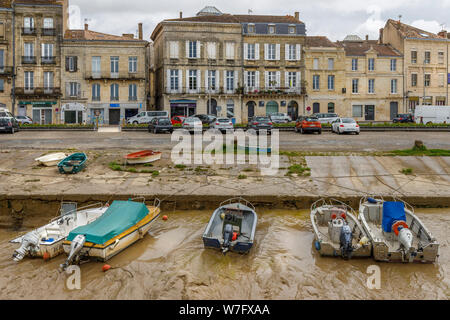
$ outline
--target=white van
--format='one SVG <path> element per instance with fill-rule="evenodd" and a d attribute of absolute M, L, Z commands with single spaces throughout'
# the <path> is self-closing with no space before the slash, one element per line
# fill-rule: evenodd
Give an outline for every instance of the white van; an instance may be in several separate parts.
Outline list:
<path fill-rule="evenodd" d="M 415 113 L 415 119 L 416 123 L 421 124 L 419 123 L 426 124 L 432 123 L 435 124 L 444 124 L 442 123 L 450 124 L 450 106 L 435 106 L 423 105 L 421 106 L 416 106 Z"/>
<path fill-rule="evenodd" d="M 166 118 L 170 117 L 168 111 L 144 111 L 142 112 L 141 112 L 135 116 L 130 118 L 128 118 L 127 123 L 130 124 L 147 124 L 154 118 Z"/>

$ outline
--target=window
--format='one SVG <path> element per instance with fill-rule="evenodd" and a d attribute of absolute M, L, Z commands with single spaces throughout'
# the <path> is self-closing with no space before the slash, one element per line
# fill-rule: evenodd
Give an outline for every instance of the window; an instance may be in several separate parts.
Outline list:
<path fill-rule="evenodd" d="M 119 99 L 119 85 L 117 84 L 113 84 L 110 86 L 111 100 L 112 101 L 118 101 Z"/>
<path fill-rule="evenodd" d="M 288 72 L 287 75 L 287 79 L 288 81 L 287 86 L 290 88 L 296 88 L 298 86 L 297 81 L 297 72 Z"/>
<path fill-rule="evenodd" d="M 34 43 L 24 43 L 24 49 L 25 57 L 34 57 Z"/>
<path fill-rule="evenodd" d="M 295 34 L 296 32 L 296 27 L 294 26 L 290 26 L 289 29 L 289 34 Z"/>
<path fill-rule="evenodd" d="M 397 69 L 397 60 L 395 59 L 391 59 L 390 62 L 390 70 L 392 71 L 396 71 Z"/>
<path fill-rule="evenodd" d="M 357 71 L 358 69 L 358 59 L 354 58 L 356 59 L 352 59 L 352 71 Z"/>
<path fill-rule="evenodd" d="M 412 52 L 411 50 L 411 62 L 412 64 L 416 64 L 417 62 L 417 51 L 413 50 Z"/>
<path fill-rule="evenodd" d="M 290 45 L 287 45 L 288 53 L 288 60 L 295 61 L 297 58 L 296 45 L 292 44 L 288 44 Z"/>
<path fill-rule="evenodd" d="M 275 26 L 273 25 L 269 25 L 268 32 L 269 30 L 269 34 L 274 34 L 275 32 Z"/>
<path fill-rule="evenodd" d="M 353 105 L 352 108 L 352 117 L 356 117 L 358 118 L 363 117 L 363 106 L 361 105 Z"/>
<path fill-rule="evenodd" d="M 267 47 L 268 50 L 267 57 L 268 60 L 276 60 L 276 44 L 268 44 Z"/>
<path fill-rule="evenodd" d="M 436 97 L 436 105 L 441 106 L 445 106 L 446 98 L 444 97 Z"/>
<path fill-rule="evenodd" d="M 0 92 L 4 92 L 4 79 L 0 79 Z"/>
<path fill-rule="evenodd" d="M 101 71 L 101 57 L 99 56 L 96 56 L 92 57 L 92 73 L 98 76 L 100 75 Z"/>
<path fill-rule="evenodd" d="M 188 58 L 197 58 L 197 41 L 189 41 L 188 47 L 189 45 L 188 52 Z"/>
<path fill-rule="evenodd" d="M 170 41 L 169 45 L 170 57 L 172 59 L 178 59 L 179 57 L 179 46 L 177 41 Z"/>
<path fill-rule="evenodd" d="M 34 72 L 28 72 L 28 71 L 24 73 L 25 86 L 25 90 L 30 90 L 34 89 Z"/>
<path fill-rule="evenodd" d="M 0 49 L 0 70 L 3 70 L 5 65 L 4 62 L 4 49 Z"/>
<path fill-rule="evenodd" d="M 372 93 L 371 94 L 375 93 L 374 87 L 375 83 L 375 79 L 369 79 L 368 82 L 368 93 Z"/>
<path fill-rule="evenodd" d="M 248 33 L 255 33 L 255 25 L 251 24 L 249 24 L 248 27 Z"/>
<path fill-rule="evenodd" d="M 54 85 L 54 73 L 52 72 L 44 72 L 44 90 L 49 90 L 53 89 Z"/>
<path fill-rule="evenodd" d="M 189 80 L 188 82 L 189 90 L 197 90 L 198 86 L 197 81 L 197 70 L 189 70 Z"/>
<path fill-rule="evenodd" d="M 235 90 L 234 85 L 235 78 L 234 75 L 234 71 L 226 71 L 226 90 L 229 92 L 233 92 Z"/>
<path fill-rule="evenodd" d="M 375 59 L 373 58 L 369 58 L 368 61 L 368 70 L 370 71 L 374 71 L 375 69 Z"/>
<path fill-rule="evenodd" d="M 53 18 L 44 18 L 43 25 L 44 25 L 44 29 L 53 29 L 54 27 L 53 22 Z"/>
<path fill-rule="evenodd" d="M 248 44 L 247 47 L 247 59 L 250 60 L 256 60 L 256 45 L 254 44 Z"/>
<path fill-rule="evenodd" d="M 137 85 L 135 84 L 130 84 L 129 87 L 129 101 L 137 101 Z"/>
<path fill-rule="evenodd" d="M 136 73 L 137 71 L 138 58 L 136 57 L 129 57 L 129 73 Z"/>
<path fill-rule="evenodd" d="M 100 101 L 100 84 L 93 84 L 92 87 L 92 100 L 95 101 Z"/>
<path fill-rule="evenodd" d="M 438 63 L 440 64 L 444 64 L 444 52 L 440 51 L 439 53 L 438 51 Z"/>
<path fill-rule="evenodd" d="M 276 72 L 269 71 L 268 73 L 267 71 L 267 83 L 269 88 L 275 88 L 277 85 Z"/>
<path fill-rule="evenodd" d="M 34 29 L 34 18 L 30 17 L 25 17 L 24 20 L 24 28 L 29 30 Z"/>
<path fill-rule="evenodd" d="M 251 88 L 255 88 L 256 86 L 256 72 L 254 71 L 248 71 L 247 74 L 247 87 Z"/>
<path fill-rule="evenodd" d="M 319 60 L 318 58 L 314 58 L 313 63 L 313 68 L 314 70 L 318 70 L 319 68 Z"/>
<path fill-rule="evenodd" d="M 328 70 L 334 70 L 334 60 L 333 58 L 329 58 L 328 61 Z"/>
<path fill-rule="evenodd" d="M 76 82 L 69 82 L 69 88 L 68 93 L 70 97 L 78 97 L 79 95 L 80 84 Z"/>
<path fill-rule="evenodd" d="M 234 117 L 234 101 L 230 99 L 230 100 L 227 101 L 227 117 L 231 119 L 232 118 Z"/>
<path fill-rule="evenodd" d="M 353 94 L 357 94 L 358 92 L 359 79 L 353 79 L 352 82 L 352 92 Z"/>
<path fill-rule="evenodd" d="M 179 70 L 170 70 L 170 91 L 179 91 Z"/>
<path fill-rule="evenodd" d="M 66 71 L 71 72 L 76 72 L 77 70 L 77 56 L 66 56 Z"/>
<path fill-rule="evenodd" d="M 444 84 L 445 80 L 444 82 L 445 78 L 445 75 L 442 73 L 441 72 L 438 76 L 439 80 L 439 87 L 444 87 Z"/>
<path fill-rule="evenodd" d="M 53 44 L 42 44 L 42 58 L 53 58 Z"/>
<path fill-rule="evenodd" d="M 208 88 L 206 89 L 211 90 L 216 90 L 216 71 L 214 70 L 208 70 Z"/>
<path fill-rule="evenodd" d="M 431 60 L 431 52 L 429 51 L 425 51 L 424 63 L 426 64 L 430 64 Z"/>
<path fill-rule="evenodd" d="M 328 90 L 334 90 L 335 88 L 335 76 L 333 75 L 328 75 Z"/>
<path fill-rule="evenodd" d="M 226 59 L 229 60 L 234 60 L 235 58 L 235 44 L 230 42 L 226 43 Z"/>
<path fill-rule="evenodd" d="M 320 90 L 320 76 L 318 75 L 313 75 L 313 90 Z"/>
<path fill-rule="evenodd" d="M 397 94 L 397 79 L 391 79 L 391 94 Z"/>
<path fill-rule="evenodd" d="M 411 85 L 412 87 L 416 87 L 417 85 L 418 75 L 414 73 L 412 74 L 411 75 Z"/>
<path fill-rule="evenodd" d="M 334 113 L 335 111 L 335 104 L 333 103 L 328 103 L 328 113 Z"/>
<path fill-rule="evenodd" d="M 117 74 L 119 71 L 119 57 L 110 57 L 111 73 L 113 73 Z"/>
<path fill-rule="evenodd" d="M 429 87 L 431 82 L 431 74 L 425 74 L 424 81 L 424 85 L 425 87 Z"/>
<path fill-rule="evenodd" d="M 208 59 L 216 59 L 216 43 L 214 42 L 208 42 L 207 45 L 207 50 L 208 56 L 207 54 Z"/>

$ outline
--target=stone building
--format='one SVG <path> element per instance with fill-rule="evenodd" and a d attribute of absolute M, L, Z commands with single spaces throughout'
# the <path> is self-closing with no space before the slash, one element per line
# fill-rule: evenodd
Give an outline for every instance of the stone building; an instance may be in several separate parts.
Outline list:
<path fill-rule="evenodd" d="M 263 16 L 223 14 L 214 7 L 206 7 L 194 17 L 184 18 L 165 20 L 158 24 L 151 37 L 154 42 L 156 98 L 156 105 L 174 115 L 212 114 L 225 117 L 233 118 L 238 122 L 245 122 L 254 115 L 265 115 L 269 113 L 284 112 L 297 113 L 301 100 L 301 47 L 304 43 L 305 27 L 298 17 L 286 16 Z"/>
<path fill-rule="evenodd" d="M 346 75 L 345 62 L 346 60 L 344 48 L 332 42 L 328 38 L 321 36 L 307 36 L 303 51 L 305 64 L 305 84 L 306 90 L 304 114 L 315 113 L 336 113 L 349 116 L 351 115 L 346 108 L 344 101 L 346 89 Z"/>
<path fill-rule="evenodd" d="M 5 108 L 11 110 L 12 106 L 11 93 L 13 78 L 13 53 L 12 48 L 13 40 L 12 33 L 13 27 L 12 22 L 13 10 L 11 4 L 11 0 L 2 0 L 0 3 L 0 108 Z"/>
<path fill-rule="evenodd" d="M 380 38 L 383 43 L 389 44 L 395 48 L 404 55 L 404 67 L 402 71 L 405 79 L 403 88 L 405 103 L 405 111 L 413 111 L 417 105 L 449 105 L 449 98 L 448 91 L 449 81 L 448 77 L 450 60 L 448 55 L 450 46 L 450 40 L 445 31 L 438 34 L 431 33 L 391 19 L 389 19 L 384 28 L 380 30 Z"/>
<path fill-rule="evenodd" d="M 135 115 L 139 112 L 147 109 L 148 95 L 150 89 L 148 80 L 150 69 L 148 63 L 149 43 L 143 39 L 142 24 L 139 24 L 139 34 L 137 39 L 133 34 L 125 34 L 118 36 L 91 31 L 86 23 L 84 30 L 66 30 L 62 47 L 62 79 L 63 95 L 61 99 L 62 109 L 60 121 L 64 123 L 92 123 L 98 120 L 100 124 L 108 124 L 115 125 L 124 123 L 126 119 Z"/>
<path fill-rule="evenodd" d="M 348 36 L 343 40 L 336 43 L 343 48 L 345 52 L 345 76 L 346 82 L 342 92 L 345 94 L 344 103 L 344 107 L 345 113 L 341 116 L 351 116 L 357 120 L 372 121 L 389 121 L 404 110 L 403 105 L 403 57 L 401 53 L 389 45 L 381 43 L 377 40 L 369 40 L 367 35 L 365 41 L 356 36 Z"/>

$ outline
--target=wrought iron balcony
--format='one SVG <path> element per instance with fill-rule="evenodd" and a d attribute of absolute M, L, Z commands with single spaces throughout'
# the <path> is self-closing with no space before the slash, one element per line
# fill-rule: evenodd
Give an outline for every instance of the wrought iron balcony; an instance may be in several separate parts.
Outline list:
<path fill-rule="evenodd" d="M 56 57 L 52 56 L 47 56 L 45 57 L 41 57 L 41 63 L 44 64 L 56 64 Z"/>
<path fill-rule="evenodd" d="M 13 67 L 1 66 L 0 67 L 0 75 L 12 75 L 13 73 Z"/>
<path fill-rule="evenodd" d="M 37 34 L 36 29 L 37 28 L 31 27 L 26 27 L 22 28 L 22 35 L 35 35 Z"/>
<path fill-rule="evenodd" d="M 50 87 L 36 87 L 32 88 L 28 87 L 16 87 L 15 90 L 15 95 L 17 96 L 30 97 L 57 97 L 61 96 L 61 92 L 60 88 Z"/>
<path fill-rule="evenodd" d="M 55 36 L 56 34 L 56 29 L 54 28 L 42 28 L 41 30 L 41 34 L 44 36 Z"/>
<path fill-rule="evenodd" d="M 36 64 L 36 56 L 22 56 L 22 64 Z"/>

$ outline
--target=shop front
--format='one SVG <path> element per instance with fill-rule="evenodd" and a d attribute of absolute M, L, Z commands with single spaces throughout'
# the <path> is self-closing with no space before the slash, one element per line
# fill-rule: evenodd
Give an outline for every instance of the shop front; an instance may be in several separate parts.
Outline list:
<path fill-rule="evenodd" d="M 53 107 L 58 103 L 55 101 L 19 101 L 18 106 L 18 115 L 31 115 L 34 124 L 41 124 L 39 125 L 52 124 L 53 122 L 53 115 L 58 109 L 53 110 Z"/>
<path fill-rule="evenodd" d="M 83 105 L 79 103 L 66 103 L 68 104 L 64 104 L 61 108 L 61 119 L 62 123 L 69 124 L 81 124 L 86 123 L 87 115 L 87 108 Z"/>
<path fill-rule="evenodd" d="M 197 101 L 195 100 L 170 100 L 170 105 L 171 117 L 176 116 L 183 116 L 188 117 L 193 115 L 196 114 L 197 105 Z"/>

